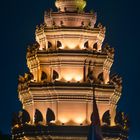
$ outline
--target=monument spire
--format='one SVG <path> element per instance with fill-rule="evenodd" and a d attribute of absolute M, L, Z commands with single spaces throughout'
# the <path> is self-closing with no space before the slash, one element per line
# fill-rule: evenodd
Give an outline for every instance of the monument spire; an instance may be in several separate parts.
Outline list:
<path fill-rule="evenodd" d="M 28 46 L 26 58 L 29 72 L 22 76 L 19 76 L 18 85 L 18 97 L 22 104 L 22 111 L 13 119 L 12 134 L 13 140 L 56 140 L 87 140 L 88 131 L 91 123 L 92 128 L 94 128 L 95 133 L 90 134 L 97 134 L 96 140 L 101 140 L 102 136 L 99 129 L 102 128 L 103 136 L 105 140 L 127 140 L 127 132 L 124 128 L 114 124 L 114 120 L 118 101 L 121 95 L 122 84 L 121 80 L 118 76 L 110 77 L 110 72 L 114 59 L 114 49 L 108 45 L 102 46 L 104 41 L 106 28 L 100 24 L 96 25 L 96 19 L 97 17 L 95 12 L 85 12 L 84 9 L 86 5 L 86 0 L 55 0 L 55 4 L 58 10 L 57 12 L 53 12 L 53 10 L 49 10 L 45 12 L 43 24 L 36 27 L 35 36 L 36 40 L 33 44 Z M 110 121 L 106 116 L 106 112 L 110 111 Z M 95 95 L 98 100 L 98 109 L 96 104 Z M 90 119 L 93 112 L 94 121 Z M 91 87 L 91 81 L 93 82 L 94 90 Z"/>
<path fill-rule="evenodd" d="M 55 4 L 58 10 L 60 10 L 62 12 L 66 12 L 66 11 L 70 12 L 74 12 L 78 10 L 79 11 L 83 11 L 86 5 L 86 1 L 84 0 L 56 0 Z"/>

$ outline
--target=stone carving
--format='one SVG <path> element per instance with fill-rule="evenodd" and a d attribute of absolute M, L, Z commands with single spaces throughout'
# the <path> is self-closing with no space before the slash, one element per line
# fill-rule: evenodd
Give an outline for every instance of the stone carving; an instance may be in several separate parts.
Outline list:
<path fill-rule="evenodd" d="M 115 84 L 116 89 L 118 89 L 121 93 L 122 87 L 122 79 L 119 75 L 113 74 L 115 75 L 112 75 L 110 79 L 110 84 L 111 82 L 114 86 Z"/>
<path fill-rule="evenodd" d="M 24 90 L 28 88 L 28 83 L 21 83 L 23 84 L 19 83 L 18 86 L 18 91 Z"/>
<path fill-rule="evenodd" d="M 23 83 L 31 81 L 33 78 L 34 80 L 34 77 L 32 73 L 25 73 L 25 75 L 23 76 L 19 75 L 18 83 L 19 81 L 19 83 Z"/>
<path fill-rule="evenodd" d="M 40 30 L 43 30 L 44 28 L 44 24 L 40 24 Z"/>
<path fill-rule="evenodd" d="M 45 23 L 41 24 L 36 26 L 36 33 L 37 33 L 43 30 L 47 27 L 47 24 Z"/>
<path fill-rule="evenodd" d="M 33 80 L 34 78 L 33 74 L 29 72 L 30 73 L 25 73 L 25 77 L 24 75 L 25 79 L 25 81 L 28 81 L 26 82 Z"/>
<path fill-rule="evenodd" d="M 24 83 L 25 82 L 25 78 L 23 76 L 19 75 L 18 82 L 19 83 Z"/>
<path fill-rule="evenodd" d="M 112 48 L 107 44 L 106 43 L 102 50 L 104 53 L 108 54 L 109 57 L 114 58 L 114 51 L 115 53 L 114 48 Z"/>
<path fill-rule="evenodd" d="M 101 33 L 104 34 L 106 33 L 106 27 L 103 27 L 103 26 L 100 22 L 97 26 L 100 30 Z"/>
<path fill-rule="evenodd" d="M 33 74 L 29 72 L 30 73 L 25 73 L 25 75 L 23 76 L 19 75 L 18 82 L 18 91 L 23 90 L 28 88 L 28 83 L 29 85 L 30 81 L 34 79 L 34 78 Z"/>
<path fill-rule="evenodd" d="M 40 26 L 36 25 L 36 31 L 39 31 L 39 27 Z"/>
<path fill-rule="evenodd" d="M 27 52 L 26 58 L 27 56 L 27 58 L 32 56 L 35 55 L 35 54 L 39 48 L 40 45 L 36 42 L 36 43 L 32 45 L 28 45 Z"/>

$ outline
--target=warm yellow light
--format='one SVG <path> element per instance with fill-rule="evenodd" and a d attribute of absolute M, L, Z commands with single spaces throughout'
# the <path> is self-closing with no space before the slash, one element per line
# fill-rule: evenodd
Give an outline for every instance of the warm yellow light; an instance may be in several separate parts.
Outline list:
<path fill-rule="evenodd" d="M 69 121 L 68 118 L 61 117 L 59 120 L 60 120 L 60 122 L 65 124 L 66 123 Z"/>
<path fill-rule="evenodd" d="M 67 75 L 64 77 L 66 81 L 71 81 L 72 79 L 71 75 Z"/>
<path fill-rule="evenodd" d="M 39 47 L 39 50 L 42 51 L 44 49 L 41 47 Z"/>
<path fill-rule="evenodd" d="M 55 123 L 57 121 L 53 120 L 51 121 L 49 122 L 51 123 Z"/>
<path fill-rule="evenodd" d="M 62 45 L 58 48 L 63 49 L 65 48 L 64 45 Z"/>
<path fill-rule="evenodd" d="M 70 38 L 72 39 L 65 39 L 65 41 L 63 41 L 65 45 L 68 49 L 75 49 L 78 44 L 79 40 L 77 43 L 77 39 L 76 39 Z"/>
<path fill-rule="evenodd" d="M 68 75 L 66 75 L 65 78 L 66 81 L 74 81 L 78 82 L 82 80 L 82 77 L 80 76 Z"/>
<path fill-rule="evenodd" d="M 31 121 L 27 123 L 27 124 L 31 124 Z"/>
<path fill-rule="evenodd" d="M 62 69 L 61 70 L 61 80 L 62 78 L 65 79 L 66 81 L 75 82 L 80 82 L 83 78 L 83 68 L 76 67 L 70 68 L 72 67 L 66 67 Z"/>
<path fill-rule="evenodd" d="M 17 124 L 13 127 L 19 128 L 19 125 Z"/>
<path fill-rule="evenodd" d="M 81 81 L 82 79 L 82 77 L 80 76 L 76 76 L 75 79 L 77 82 Z"/>
<path fill-rule="evenodd" d="M 74 123 L 81 124 L 84 122 L 84 118 L 82 117 L 77 117 L 77 119 L 76 117 L 74 121 L 76 122 Z"/>
<path fill-rule="evenodd" d="M 71 42 L 71 44 L 67 47 L 70 49 L 75 49 L 76 48 L 75 44 Z"/>
<path fill-rule="evenodd" d="M 42 49 L 46 47 L 46 45 L 42 43 L 41 43 L 40 44 L 39 50 L 44 50 Z"/>
<path fill-rule="evenodd" d="M 80 45 L 82 46 L 80 47 L 82 50 L 85 49 L 84 45 Z"/>

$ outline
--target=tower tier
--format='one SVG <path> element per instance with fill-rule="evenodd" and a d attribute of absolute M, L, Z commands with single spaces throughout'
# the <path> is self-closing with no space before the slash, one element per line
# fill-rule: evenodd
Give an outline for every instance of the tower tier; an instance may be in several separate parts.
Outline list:
<path fill-rule="evenodd" d="M 53 83 L 30 83 L 23 85 L 19 88 L 19 98 L 23 104 L 23 108 L 30 114 L 30 124 L 34 124 L 35 113 L 36 109 L 40 111 L 43 117 L 42 125 L 43 124 L 48 124 L 47 119 L 46 117 L 48 108 L 52 110 L 55 116 L 55 118 L 53 122 L 54 123 L 58 125 L 88 125 L 92 122 L 90 121 L 93 108 L 93 93 L 95 94 L 99 110 L 99 112 L 101 119 L 106 111 L 110 110 L 111 116 L 112 116 L 111 121 L 112 125 L 114 125 L 114 121 L 116 105 L 120 97 L 120 93 L 115 88 L 113 85 L 102 85 L 98 84 L 82 83 L 74 83 L 66 82 L 68 83 L 60 82 L 55 82 Z"/>

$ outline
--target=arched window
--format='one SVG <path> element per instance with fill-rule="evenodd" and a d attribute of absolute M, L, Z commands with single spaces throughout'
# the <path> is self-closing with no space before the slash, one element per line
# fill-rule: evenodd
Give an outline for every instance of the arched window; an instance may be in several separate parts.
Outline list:
<path fill-rule="evenodd" d="M 93 46 L 93 50 L 97 50 L 98 48 L 98 44 L 96 42 Z"/>
<path fill-rule="evenodd" d="M 23 108 L 23 110 L 19 112 L 19 120 L 21 124 L 25 124 L 30 122 L 30 117 L 29 113 L 25 110 Z"/>
<path fill-rule="evenodd" d="M 47 110 L 46 117 L 46 121 L 49 125 L 50 122 L 55 120 L 55 115 L 53 111 L 49 108 Z"/>
<path fill-rule="evenodd" d="M 59 76 L 58 71 L 57 73 L 54 69 L 53 71 L 53 80 L 55 80 L 59 78 Z"/>
<path fill-rule="evenodd" d="M 103 72 L 98 75 L 98 80 L 102 82 L 104 81 L 103 74 Z"/>
<path fill-rule="evenodd" d="M 43 71 L 42 70 L 41 77 L 41 81 L 43 81 L 47 80 L 47 74 Z"/>
<path fill-rule="evenodd" d="M 37 109 L 35 111 L 34 120 L 35 124 L 39 124 L 38 123 L 43 121 L 43 117 L 41 112 Z"/>
<path fill-rule="evenodd" d="M 57 48 L 58 48 L 62 47 L 62 43 L 59 41 L 57 41 Z"/>
<path fill-rule="evenodd" d="M 52 43 L 48 41 L 48 49 L 52 48 Z"/>
<path fill-rule="evenodd" d="M 84 44 L 84 47 L 86 50 L 89 46 L 89 44 L 87 40 Z"/>
<path fill-rule="evenodd" d="M 111 120 L 110 111 L 108 110 L 103 114 L 102 121 L 102 122 L 108 125 L 110 125 L 110 118 Z"/>

